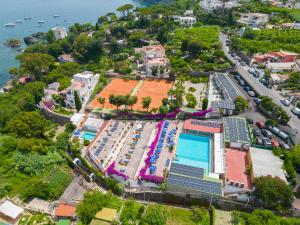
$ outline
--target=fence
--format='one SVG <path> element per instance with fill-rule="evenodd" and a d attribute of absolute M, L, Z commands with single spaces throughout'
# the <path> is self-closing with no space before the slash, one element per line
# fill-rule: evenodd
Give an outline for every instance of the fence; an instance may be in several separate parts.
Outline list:
<path fill-rule="evenodd" d="M 160 203 L 177 205 L 182 206 L 192 206 L 199 205 L 207 207 L 211 205 L 219 209 L 231 211 L 232 210 L 236 210 L 248 212 L 251 212 L 256 208 L 252 205 L 243 203 L 224 198 L 224 197 L 214 195 L 205 193 L 197 193 L 191 194 L 181 193 L 159 192 L 132 192 L 124 191 L 124 198 L 132 198 L 143 201 L 148 201 Z"/>

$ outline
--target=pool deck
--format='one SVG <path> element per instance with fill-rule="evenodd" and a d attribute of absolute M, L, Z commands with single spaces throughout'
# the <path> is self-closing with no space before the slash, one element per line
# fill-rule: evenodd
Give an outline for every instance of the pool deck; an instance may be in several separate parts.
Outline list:
<path fill-rule="evenodd" d="M 148 149 L 148 143 L 152 133 L 157 123 L 152 121 L 150 122 L 143 121 L 140 121 L 136 122 L 131 131 L 116 161 L 116 169 L 122 172 L 127 175 L 130 179 L 134 179 L 133 180 L 137 178 L 136 174 L 138 174 L 138 170 L 140 163 L 142 160 L 144 154 Z M 128 158 L 128 162 L 129 161 L 127 165 L 121 165 L 119 162 L 127 158 Z M 134 145 L 135 138 L 136 134 L 141 136 L 137 141 L 136 139 L 136 144 Z M 132 147 L 134 151 L 130 152 L 130 150 Z M 142 126 L 142 128 L 138 127 Z"/>
<path fill-rule="evenodd" d="M 166 133 L 166 137 L 165 137 L 162 150 L 159 157 L 156 162 L 156 164 L 155 164 L 157 168 L 156 172 L 152 173 L 152 175 L 163 177 L 165 169 L 168 169 L 171 163 L 172 159 L 173 152 L 171 152 L 167 146 L 167 138 L 170 131 L 176 128 L 177 128 L 176 136 L 178 132 L 178 121 L 169 121 L 170 123 Z M 171 159 L 170 160 L 169 166 L 166 166 L 166 161 L 167 159 Z M 146 173 L 147 175 L 151 175 L 150 174 L 149 167 Z M 176 146 L 176 141 L 175 144 Z"/>

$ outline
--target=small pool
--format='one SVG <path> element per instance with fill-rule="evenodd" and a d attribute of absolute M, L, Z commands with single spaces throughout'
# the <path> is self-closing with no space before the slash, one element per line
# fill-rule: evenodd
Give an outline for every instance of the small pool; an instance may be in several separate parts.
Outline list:
<path fill-rule="evenodd" d="M 91 141 L 96 137 L 96 134 L 94 133 L 87 132 L 83 132 L 83 134 L 81 136 L 82 139 L 85 139 Z"/>
<path fill-rule="evenodd" d="M 176 152 L 175 162 L 181 164 L 205 169 L 206 173 L 209 173 L 210 169 L 210 137 L 206 136 L 201 136 L 189 134 L 185 134 L 184 133 L 180 134 Z"/>

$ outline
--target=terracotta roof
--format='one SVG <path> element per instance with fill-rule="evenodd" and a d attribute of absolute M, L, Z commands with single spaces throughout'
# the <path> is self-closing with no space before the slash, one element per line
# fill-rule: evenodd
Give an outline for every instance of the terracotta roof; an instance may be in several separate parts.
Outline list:
<path fill-rule="evenodd" d="M 212 133 L 221 133 L 222 131 L 222 127 L 220 123 L 218 123 L 211 121 L 200 121 L 191 119 L 184 121 L 184 129 L 197 131 L 201 132 Z"/>
<path fill-rule="evenodd" d="M 55 215 L 58 217 L 73 217 L 75 215 L 76 209 L 75 207 L 67 204 L 62 204 L 62 203 L 56 208 Z"/>

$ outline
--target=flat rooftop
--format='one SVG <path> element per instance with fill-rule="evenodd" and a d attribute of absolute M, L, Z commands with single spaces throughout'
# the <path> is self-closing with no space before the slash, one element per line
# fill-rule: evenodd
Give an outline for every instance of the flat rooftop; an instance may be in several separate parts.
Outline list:
<path fill-rule="evenodd" d="M 252 169 L 254 177 L 256 178 L 258 177 L 271 175 L 273 177 L 278 177 L 284 181 L 287 182 L 283 169 L 283 163 L 281 159 L 274 155 L 272 151 L 263 149 L 255 148 L 251 147 L 249 151 L 252 165 Z"/>
<path fill-rule="evenodd" d="M 249 190 L 253 187 L 252 186 L 250 175 L 246 173 L 247 167 L 248 166 L 247 153 L 246 151 L 242 151 L 240 150 L 227 148 L 226 151 L 226 161 L 227 165 L 226 169 L 226 173 L 225 177 L 230 181 L 236 183 L 242 183 L 244 184 L 244 188 Z"/>

